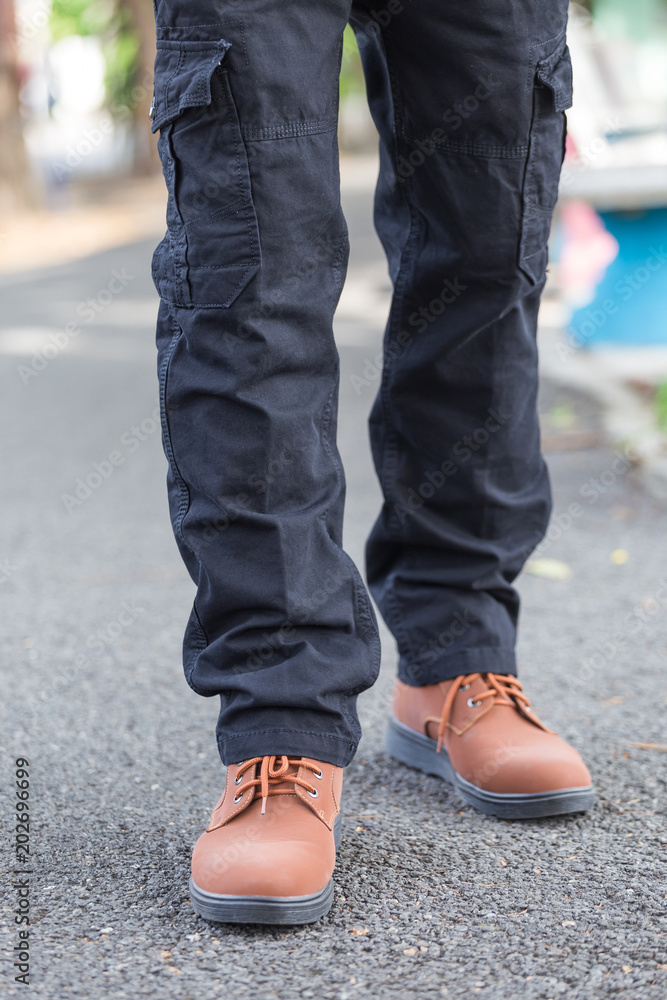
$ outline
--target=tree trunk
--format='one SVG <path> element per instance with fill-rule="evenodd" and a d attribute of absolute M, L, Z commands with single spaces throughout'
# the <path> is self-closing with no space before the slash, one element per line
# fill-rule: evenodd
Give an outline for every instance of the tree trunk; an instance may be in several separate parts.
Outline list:
<path fill-rule="evenodd" d="M 7 211 L 23 207 L 36 207 L 39 203 L 38 186 L 29 166 L 24 140 L 19 97 L 20 84 L 17 60 L 15 11 L 13 0 L 0 0 L 0 137 L 0 210 Z"/>
<path fill-rule="evenodd" d="M 137 100 L 133 101 L 132 116 L 132 124 L 134 135 L 134 156 L 133 173 L 140 175 L 146 175 L 159 172 L 160 165 L 155 138 L 150 133 L 149 111 L 152 101 L 152 85 L 155 54 L 155 27 L 152 0 L 120 0 L 130 13 L 139 42 L 139 49 L 136 90 Z"/>

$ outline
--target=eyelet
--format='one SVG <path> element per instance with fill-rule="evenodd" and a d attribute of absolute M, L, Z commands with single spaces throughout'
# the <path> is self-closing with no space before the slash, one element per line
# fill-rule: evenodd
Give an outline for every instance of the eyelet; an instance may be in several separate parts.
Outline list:
<path fill-rule="evenodd" d="M 239 795 L 234 797 L 233 802 L 234 804 L 238 804 L 241 800 L 243 797 L 244 792 L 239 794 Z"/>
<path fill-rule="evenodd" d="M 470 682 L 469 682 L 464 685 L 461 686 L 460 689 L 462 691 L 468 690 L 470 687 Z"/>
<path fill-rule="evenodd" d="M 316 777 L 319 781 L 320 780 L 323 778 L 323 773 L 321 769 L 318 773 L 313 772 L 315 779 Z"/>
<path fill-rule="evenodd" d="M 531 712 L 533 707 L 526 705 L 525 704 L 523 708 L 525 712 Z"/>
<path fill-rule="evenodd" d="M 319 794 L 318 789 L 317 791 L 316 789 L 311 792 L 312 791 L 308 791 L 308 795 L 313 798 L 317 798 Z"/>
<path fill-rule="evenodd" d="M 480 706 L 482 704 L 481 700 L 479 701 L 475 701 L 473 696 L 468 699 L 467 702 L 468 707 L 472 708 L 476 708 Z"/>
<path fill-rule="evenodd" d="M 239 785 L 240 784 L 242 780 L 242 776 L 241 775 L 237 775 L 237 776 L 234 780 L 234 784 L 237 785 Z"/>

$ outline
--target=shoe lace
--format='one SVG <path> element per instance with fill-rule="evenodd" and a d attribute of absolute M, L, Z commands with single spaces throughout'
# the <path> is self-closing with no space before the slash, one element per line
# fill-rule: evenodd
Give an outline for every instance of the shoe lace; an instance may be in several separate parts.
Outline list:
<path fill-rule="evenodd" d="M 240 783 L 242 776 L 256 765 L 260 764 L 259 774 L 240 785 L 237 793 L 240 797 L 248 788 L 259 788 L 262 799 L 261 815 L 265 813 L 267 799 L 271 796 L 289 794 L 295 794 L 294 786 L 299 785 L 312 795 L 317 793 L 315 787 L 296 773 L 300 767 L 306 767 L 319 777 L 322 777 L 322 771 L 316 764 L 303 758 L 295 758 L 284 755 L 254 757 L 243 762 L 238 766 L 236 782 Z M 285 787 L 288 783 L 291 787 Z"/>
<path fill-rule="evenodd" d="M 455 678 L 446 696 L 439 724 L 436 753 L 441 751 L 445 732 L 453 707 L 454 701 L 461 688 L 466 688 L 473 681 L 480 678 L 487 684 L 487 690 L 474 695 L 476 706 L 488 699 L 493 699 L 493 704 L 502 705 L 513 705 L 519 707 L 522 711 L 532 713 L 529 699 L 523 691 L 522 683 L 514 675 L 497 675 L 493 673 L 477 673 L 462 675 Z M 549 731 L 533 713 L 531 717 L 540 728 Z"/>

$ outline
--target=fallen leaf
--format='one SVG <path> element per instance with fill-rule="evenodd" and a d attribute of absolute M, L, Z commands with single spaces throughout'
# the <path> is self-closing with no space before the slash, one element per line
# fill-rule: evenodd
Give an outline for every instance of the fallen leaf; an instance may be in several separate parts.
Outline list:
<path fill-rule="evenodd" d="M 508 862 L 504 859 L 502 857 L 499 861 L 500 865 L 504 867 L 506 867 L 508 866 Z"/>
<path fill-rule="evenodd" d="M 403 950 L 403 954 L 413 956 L 418 954 L 418 950 L 416 948 L 412 947 Z"/>
<path fill-rule="evenodd" d="M 626 973 L 628 973 L 632 972 L 632 968 L 630 966 L 624 965 L 622 967 L 622 971 Z"/>
<path fill-rule="evenodd" d="M 362 936 L 367 934 L 368 932 L 368 928 L 352 928 L 351 933 L 358 936 Z"/>
<path fill-rule="evenodd" d="M 549 558 L 535 558 L 528 561 L 525 566 L 525 572 L 531 575 L 549 580 L 562 581 L 569 580 L 572 575 L 571 567 L 563 561 Z"/>
<path fill-rule="evenodd" d="M 667 970 L 667 964 L 657 963 L 656 963 L 658 968 L 662 969 L 663 970 Z"/>

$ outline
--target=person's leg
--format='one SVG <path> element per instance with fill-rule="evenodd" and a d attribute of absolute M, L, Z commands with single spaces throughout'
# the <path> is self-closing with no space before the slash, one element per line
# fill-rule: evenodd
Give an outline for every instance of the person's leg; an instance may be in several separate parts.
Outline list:
<path fill-rule="evenodd" d="M 591 784 L 585 768 L 563 743 L 527 721 L 518 683 L 476 681 L 460 712 L 445 699 L 456 677 L 467 691 L 472 675 L 514 675 L 519 597 L 511 584 L 547 528 L 551 502 L 547 471 L 540 450 L 536 405 L 537 379 L 536 320 L 547 260 L 546 247 L 564 148 L 564 109 L 571 104 L 571 68 L 565 42 L 567 1 L 507 0 L 494 4 L 473 0 L 396 0 L 378 15 L 369 0 L 358 0 L 353 17 L 365 69 L 371 109 L 381 136 L 381 171 L 376 197 L 376 224 L 387 253 L 395 290 L 386 335 L 383 380 L 370 420 L 373 451 L 385 503 L 367 545 L 367 569 L 370 588 L 397 642 L 400 658 L 395 714 L 436 746 L 424 720 L 442 715 L 441 741 L 466 730 L 492 707 L 504 706 L 488 716 L 503 720 L 478 749 L 486 764 L 510 726 L 515 756 L 494 769 L 508 792 L 509 770 L 523 767 L 527 753 L 539 757 L 538 743 L 551 763 L 540 772 L 546 788 Z M 405 761 L 423 761 L 423 747 L 402 753 Z M 477 775 L 481 766 L 479 752 L 471 769 L 463 760 L 460 770 Z M 402 755 L 390 733 L 389 751 Z"/>
<path fill-rule="evenodd" d="M 169 191 L 168 234 L 154 255 L 153 272 L 161 300 L 157 332 L 164 444 L 169 463 L 169 497 L 175 536 L 198 591 L 184 641 L 184 665 L 189 685 L 200 694 L 221 696 L 217 746 L 227 769 L 226 788 L 193 852 L 190 892 L 195 912 L 209 919 L 234 922 L 305 923 L 324 915 L 331 905 L 343 774 L 359 742 L 356 696 L 374 682 L 379 666 L 379 641 L 374 613 L 357 569 L 342 549 L 344 478 L 336 446 L 338 362 L 331 323 L 345 274 L 349 242 L 340 204 L 337 147 L 338 77 L 349 0 L 156 0 L 157 50 L 153 119 Z"/>
<path fill-rule="evenodd" d="M 352 759 L 360 734 L 355 705 L 357 694 L 373 683 L 380 663 L 375 616 L 357 569 L 342 549 L 343 473 L 336 445 L 338 358 L 332 334 L 332 318 L 344 279 L 348 250 L 347 231 L 340 204 L 337 139 L 338 82 L 342 40 L 350 0 L 157 0 L 157 52 L 153 119 L 169 191 L 168 234 L 155 253 L 153 271 L 161 299 L 157 332 L 164 443 L 169 463 L 169 498 L 175 537 L 198 592 L 183 644 L 187 682 L 198 693 L 222 698 L 217 741 L 224 764 L 263 754 L 308 755 L 341 767 Z"/>
<path fill-rule="evenodd" d="M 367 76 L 370 103 L 382 136 L 382 166 L 376 200 L 376 224 L 387 252 L 395 289 L 386 336 L 386 365 L 371 419 L 373 451 L 386 502 L 367 545 L 369 587 L 399 644 L 399 677 L 409 684 L 434 683 L 474 669 L 514 674 L 518 597 L 511 584 L 546 529 L 550 510 L 549 478 L 540 453 L 536 407 L 537 373 L 535 326 L 546 261 L 546 244 L 563 149 L 565 92 L 556 93 L 536 78 L 538 62 L 557 57 L 553 83 L 564 84 L 566 0 L 544 5 L 536 0 L 505 0 L 493 5 L 477 0 L 406 0 L 378 32 L 370 21 L 355 21 Z"/>

